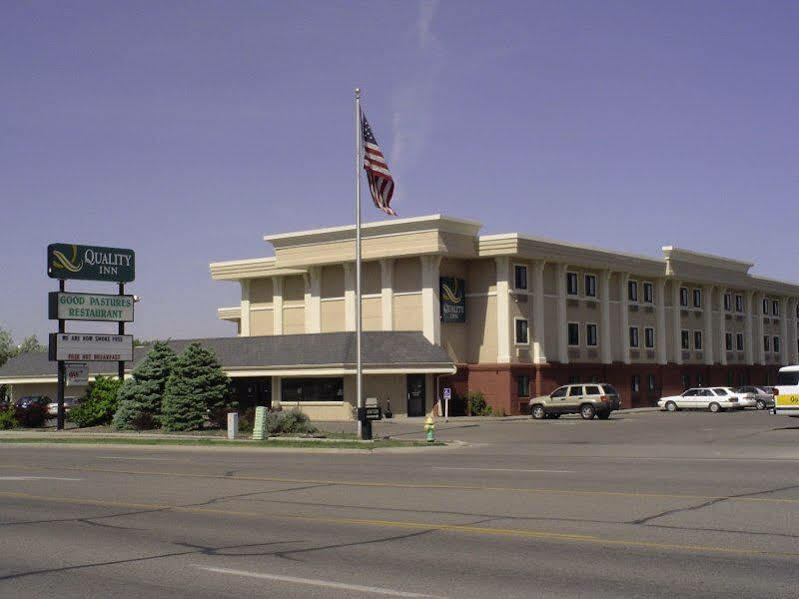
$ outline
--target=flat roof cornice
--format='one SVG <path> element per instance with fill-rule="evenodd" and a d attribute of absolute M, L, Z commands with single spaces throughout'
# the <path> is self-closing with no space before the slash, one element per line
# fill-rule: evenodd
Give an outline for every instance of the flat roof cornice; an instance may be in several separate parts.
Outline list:
<path fill-rule="evenodd" d="M 210 263 L 210 269 L 212 280 L 237 280 L 251 278 L 268 277 L 272 276 L 305 274 L 306 270 L 302 268 L 281 268 L 276 266 L 276 257 L 259 258 L 247 259 Z"/>

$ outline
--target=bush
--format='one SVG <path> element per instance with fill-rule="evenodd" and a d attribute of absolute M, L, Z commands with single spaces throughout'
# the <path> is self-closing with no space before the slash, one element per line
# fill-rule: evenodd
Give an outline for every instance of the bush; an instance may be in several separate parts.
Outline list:
<path fill-rule="evenodd" d="M 290 434 L 314 434 L 319 431 L 311 424 L 308 416 L 297 409 L 279 412 L 273 411 L 268 412 L 266 420 L 268 435 Z"/>
<path fill-rule="evenodd" d="M 8 408 L 0 411 L 0 430 L 9 430 L 18 428 L 20 426 L 19 422 L 16 417 L 15 410 L 14 408 Z"/>
<path fill-rule="evenodd" d="M 75 406 L 71 409 L 67 416 L 67 419 L 81 427 L 85 427 L 110 424 L 118 406 L 118 393 L 123 383 L 116 378 L 98 376 L 94 383 L 90 384 L 85 397 Z"/>
<path fill-rule="evenodd" d="M 128 380 L 120 391 L 118 408 L 114 416 L 112 426 L 118 430 L 141 430 L 155 428 L 160 425 L 160 418 L 164 393 L 168 378 L 172 371 L 176 358 L 174 351 L 164 342 L 155 342 L 145 357 L 133 371 L 132 378 Z"/>
<path fill-rule="evenodd" d="M 492 408 L 487 405 L 483 394 L 479 391 L 475 392 L 470 392 L 466 394 L 467 414 L 471 416 L 487 416 L 492 415 Z"/>
<path fill-rule="evenodd" d="M 26 427 L 35 428 L 43 427 L 47 417 L 46 406 L 34 403 L 24 408 L 18 407 L 13 410 L 13 416 L 15 421 L 22 426 Z"/>

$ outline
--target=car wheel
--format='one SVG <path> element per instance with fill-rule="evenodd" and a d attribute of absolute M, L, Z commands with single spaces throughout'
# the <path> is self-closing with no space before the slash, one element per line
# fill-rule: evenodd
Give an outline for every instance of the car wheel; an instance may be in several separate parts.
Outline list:
<path fill-rule="evenodd" d="M 758 410 L 762 410 L 766 409 L 766 405 L 765 401 L 761 400 L 757 400 L 756 405 L 756 409 Z"/>
<path fill-rule="evenodd" d="M 580 414 L 582 418 L 588 420 L 593 419 L 596 413 L 594 407 L 590 404 L 583 404 L 580 409 Z"/>
<path fill-rule="evenodd" d="M 539 404 L 532 406 L 531 412 L 533 419 L 543 419 L 547 416 L 543 406 Z"/>
<path fill-rule="evenodd" d="M 719 404 L 715 402 L 713 402 L 709 404 L 708 408 L 710 412 L 717 413 L 721 411 L 721 408 Z"/>
<path fill-rule="evenodd" d="M 604 411 L 606 412 L 601 412 L 597 414 L 597 417 L 601 420 L 606 420 L 610 418 L 611 412 L 609 411 Z"/>
<path fill-rule="evenodd" d="M 671 401 L 668 401 L 665 406 L 667 411 L 674 412 L 678 411 L 677 410 L 677 406 L 675 402 Z"/>

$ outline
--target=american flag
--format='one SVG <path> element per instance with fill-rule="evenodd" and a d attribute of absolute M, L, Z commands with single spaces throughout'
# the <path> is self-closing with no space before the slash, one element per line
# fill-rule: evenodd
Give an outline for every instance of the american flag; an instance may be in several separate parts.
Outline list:
<path fill-rule="evenodd" d="M 364 147 L 363 166 L 366 172 L 372 198 L 375 206 L 389 215 L 394 216 L 398 215 L 390 206 L 394 188 L 394 183 L 385 158 L 376 140 L 372 130 L 363 112 L 361 112 L 361 118 L 362 138 Z"/>

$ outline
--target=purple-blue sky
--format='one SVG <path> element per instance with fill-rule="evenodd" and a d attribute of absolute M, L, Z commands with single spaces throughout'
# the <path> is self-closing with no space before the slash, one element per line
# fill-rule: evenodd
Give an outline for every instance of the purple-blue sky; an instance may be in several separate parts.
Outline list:
<path fill-rule="evenodd" d="M 353 222 L 353 87 L 364 89 L 364 107 L 397 181 L 394 206 L 402 217 L 440 212 L 484 222 L 484 233 L 520 232 L 658 256 L 660 245 L 669 244 L 754 261 L 759 274 L 798 281 L 797 254 L 799 123 L 799 4 L 795 2 L 554 2 L 380 2 L 43 2 L 0 2 L 0 287 L 0 324 L 19 338 L 34 332 L 42 341 L 55 325 L 46 319 L 46 295 L 56 284 L 45 276 L 45 247 L 55 241 L 132 247 L 137 251 L 137 281 L 128 288 L 142 297 L 132 331 L 141 338 L 232 335 L 233 325 L 216 320 L 216 307 L 238 303 L 238 285 L 210 280 L 208 262 L 269 255 L 263 234 Z M 366 201 L 363 208 L 367 221 L 382 218 Z M 75 282 L 71 289 L 115 289 Z"/>

